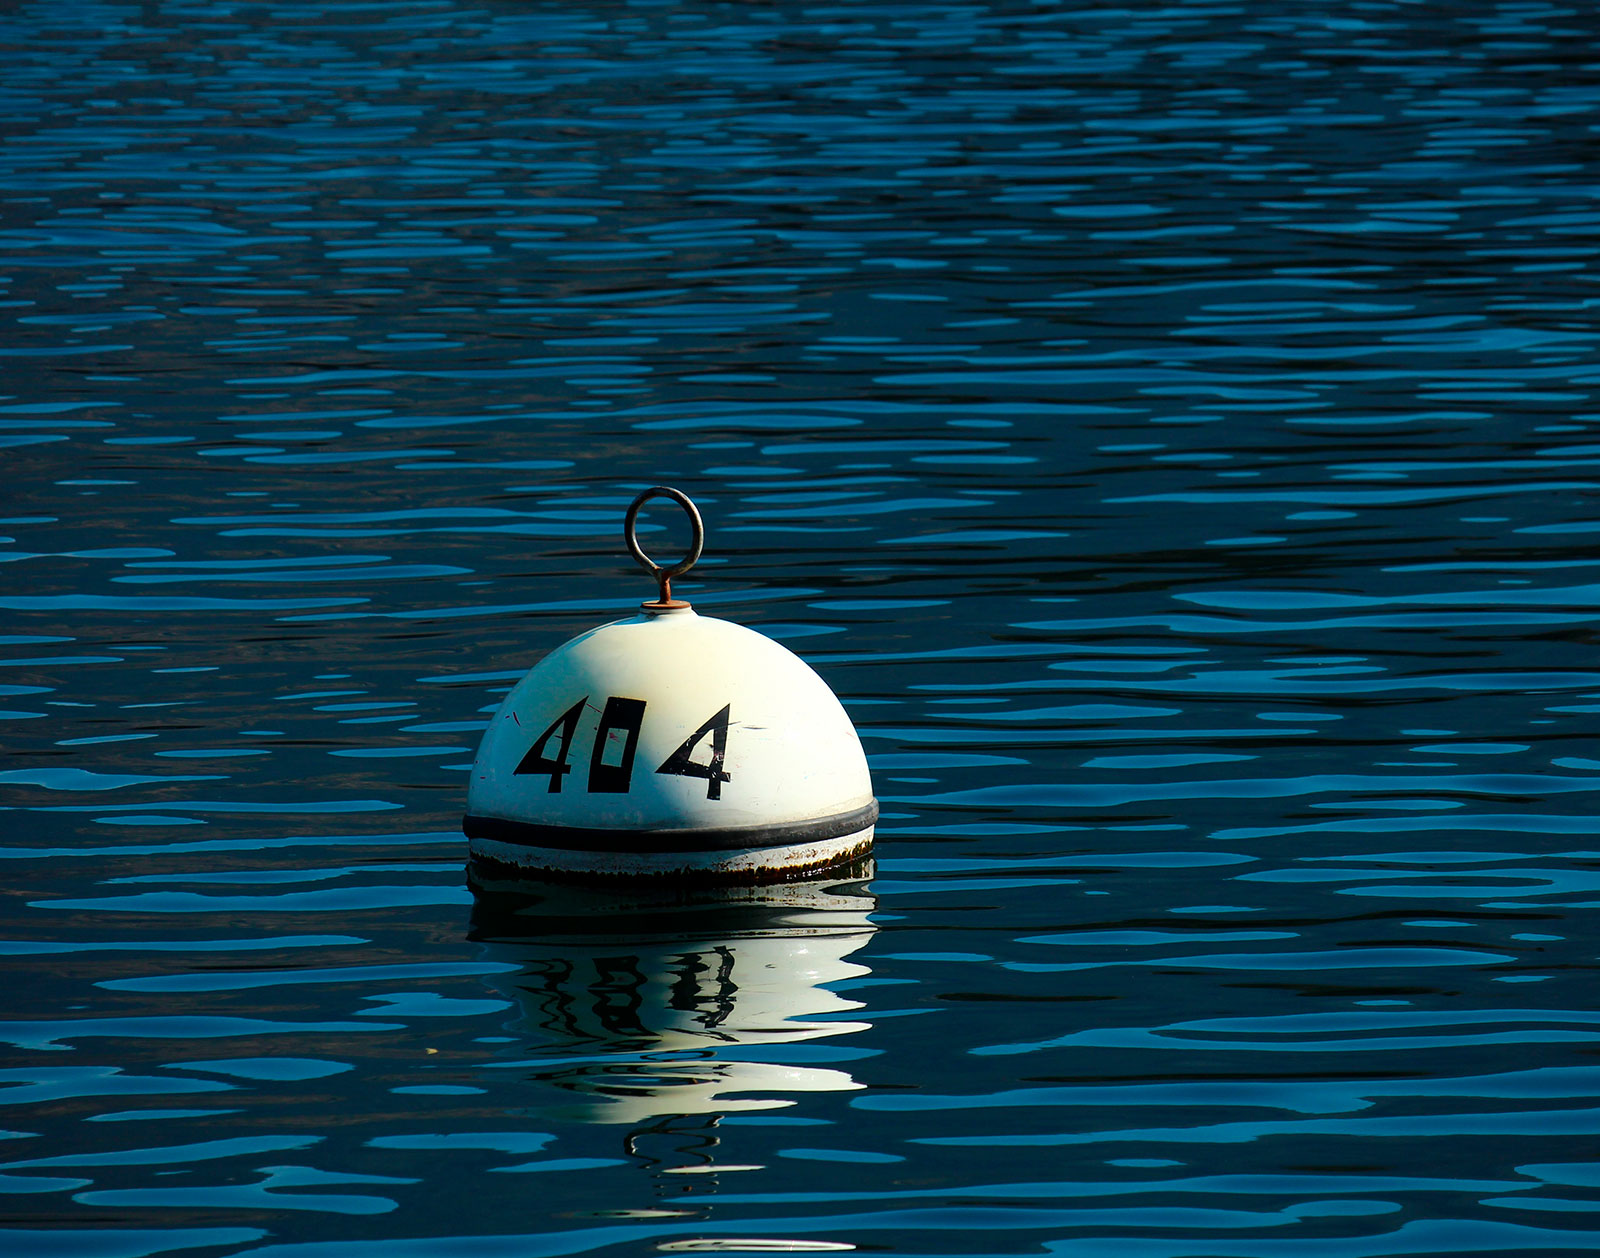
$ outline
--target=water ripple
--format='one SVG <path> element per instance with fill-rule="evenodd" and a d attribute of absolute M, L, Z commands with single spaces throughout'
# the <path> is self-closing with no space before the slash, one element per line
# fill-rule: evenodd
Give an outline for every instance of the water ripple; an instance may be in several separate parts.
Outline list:
<path fill-rule="evenodd" d="M 188 1251 L 294 1258 L 886 1250 L 1155 1258 L 1594 1253 L 1594 794 L 1596 437 L 1594 30 L 1577 8 L 1538 1 L 1317 10 L 1239 0 L 1099 8 L 1001 3 L 472 5 L 446 0 L 26 3 L 8 13 L 0 219 L 7 506 L 0 527 L 6 997 L 5 1251 L 124 1258 Z M 674 592 L 789 644 L 836 689 L 863 734 L 884 811 L 871 880 L 719 904 L 463 886 L 458 818 L 473 745 L 505 691 L 535 658 L 653 592 L 619 544 L 626 504 L 659 482 L 691 492 L 708 521 L 707 556 Z M 646 513 L 651 554 L 685 544 L 678 520 Z"/>

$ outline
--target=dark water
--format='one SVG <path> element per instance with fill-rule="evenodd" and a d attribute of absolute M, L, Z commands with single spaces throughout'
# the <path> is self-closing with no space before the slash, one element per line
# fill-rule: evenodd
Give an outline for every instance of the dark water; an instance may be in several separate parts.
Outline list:
<path fill-rule="evenodd" d="M 1600 23 L 1587 5 L 1552 3 L 586 3 L 439 0 L 12 4 L 0 22 L 4 682 L 4 1252 L 114 1258 L 173 1253 L 328 1258 L 817 1251 L 1134 1258 L 1547 1254 L 1600 1250 L 1598 987 L 1600 368 Z M 701 608 L 777 636 L 823 672 L 861 728 L 886 814 L 871 878 L 699 909 L 556 895 L 530 916 L 467 892 L 458 825 L 472 750 L 501 693 L 542 653 L 653 592 L 620 547 L 621 512 L 638 488 L 665 481 L 692 493 L 708 519 L 708 557 L 682 589 Z"/>

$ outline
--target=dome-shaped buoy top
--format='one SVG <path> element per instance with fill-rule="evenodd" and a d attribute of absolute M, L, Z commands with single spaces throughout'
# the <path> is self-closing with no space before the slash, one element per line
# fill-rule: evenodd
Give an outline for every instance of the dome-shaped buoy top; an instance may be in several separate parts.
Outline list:
<path fill-rule="evenodd" d="M 843 707 L 821 678 L 791 651 L 749 628 L 700 614 L 671 594 L 671 580 L 692 568 L 703 547 L 703 525 L 695 505 L 676 489 L 660 486 L 641 492 L 628 509 L 623 530 L 629 551 L 657 580 L 658 598 L 642 603 L 639 614 L 589 631 L 551 652 L 512 689 L 491 721 L 476 756 L 464 825 L 473 861 L 541 877 L 675 876 L 696 881 L 763 882 L 810 876 L 861 857 L 871 846 L 878 809 L 861 743 Z M 635 534 L 639 510 L 652 497 L 672 498 L 689 515 L 694 539 L 684 560 L 665 568 L 646 557 Z"/>

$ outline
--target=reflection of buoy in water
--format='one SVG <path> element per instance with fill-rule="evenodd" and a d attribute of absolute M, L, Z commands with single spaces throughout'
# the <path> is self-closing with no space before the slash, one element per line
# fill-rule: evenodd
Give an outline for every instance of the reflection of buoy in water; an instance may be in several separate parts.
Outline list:
<path fill-rule="evenodd" d="M 766 887 L 711 889 L 632 904 L 599 888 L 557 887 L 518 879 L 499 886 L 475 880 L 473 934 L 496 969 L 486 979 L 517 1008 L 510 1066 L 533 1091 L 537 1110 L 552 1117 L 654 1130 L 656 1120 L 787 1107 L 801 1094 L 858 1090 L 864 1086 L 838 1064 L 871 1051 L 802 1045 L 871 1029 L 870 1023 L 850 1017 L 863 1005 L 833 988 L 870 975 L 870 968 L 852 957 L 872 939 L 874 899 L 859 879 L 871 875 L 870 860 L 852 868 L 851 881 L 822 880 Z"/>
<path fill-rule="evenodd" d="M 677 490 L 657 486 L 637 496 L 627 512 L 624 535 L 630 552 L 658 580 L 659 598 L 642 604 L 640 614 L 583 633 L 538 662 L 506 698 L 486 730 L 474 764 L 464 828 L 473 860 L 536 877 L 669 877 L 708 882 L 770 882 L 805 877 L 855 859 L 870 849 L 878 811 L 864 754 L 848 716 L 827 685 L 796 655 L 750 628 L 698 614 L 671 595 L 670 581 L 699 560 L 704 530 L 694 504 Z M 668 569 L 646 557 L 634 534 L 643 502 L 661 495 L 682 505 L 694 529 L 689 555 Z"/>

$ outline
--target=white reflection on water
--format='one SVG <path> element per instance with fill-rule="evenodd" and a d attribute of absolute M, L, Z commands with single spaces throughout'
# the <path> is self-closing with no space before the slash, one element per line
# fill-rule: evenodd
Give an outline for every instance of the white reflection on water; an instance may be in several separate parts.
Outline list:
<path fill-rule="evenodd" d="M 873 938 L 875 898 L 862 883 L 831 880 L 672 898 L 588 889 L 475 884 L 474 932 L 487 958 L 517 967 L 485 978 L 518 1007 L 516 1059 L 489 1068 L 519 1070 L 540 1089 L 539 1112 L 570 1121 L 646 1126 L 657 1119 L 783 1108 L 796 1094 L 853 1090 L 864 1086 L 829 1061 L 867 1055 L 817 1043 L 871 1028 L 847 1016 L 863 1006 L 833 986 L 866 977 L 871 968 L 852 958 Z"/>

